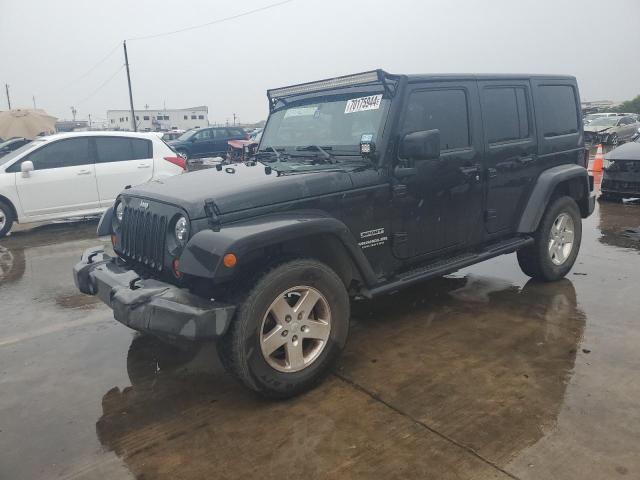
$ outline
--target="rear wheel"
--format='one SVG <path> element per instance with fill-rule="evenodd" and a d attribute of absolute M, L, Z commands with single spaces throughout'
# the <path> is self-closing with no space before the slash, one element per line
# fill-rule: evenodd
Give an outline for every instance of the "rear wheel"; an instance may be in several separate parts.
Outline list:
<path fill-rule="evenodd" d="M 534 235 L 534 244 L 517 251 L 518 263 L 525 274 L 533 278 L 544 281 L 554 281 L 564 277 L 572 267 L 576 259 L 580 247 L 582 230 L 581 218 L 577 203 L 570 197 L 565 196 L 554 199 L 548 206 Z"/>
<path fill-rule="evenodd" d="M 283 263 L 262 275 L 239 306 L 228 333 L 219 341 L 219 351 L 223 362 L 229 371 L 248 387 L 267 397 L 283 398 L 293 396 L 311 388 L 326 374 L 346 343 L 349 321 L 349 300 L 343 281 L 327 266 L 314 260 L 302 259 Z"/>
<path fill-rule="evenodd" d="M 4 202 L 0 201 L 0 238 L 4 237 L 10 231 L 12 226 L 15 219 L 13 212 L 9 205 Z"/>

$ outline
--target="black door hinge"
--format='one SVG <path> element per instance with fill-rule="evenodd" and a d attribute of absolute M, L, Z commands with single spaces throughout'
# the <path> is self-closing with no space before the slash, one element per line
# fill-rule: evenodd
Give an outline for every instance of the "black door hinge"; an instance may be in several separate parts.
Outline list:
<path fill-rule="evenodd" d="M 485 211 L 485 221 L 489 221 L 494 219 L 497 218 L 497 210 L 493 209 L 489 209 Z"/>
<path fill-rule="evenodd" d="M 393 245 L 398 245 L 406 243 L 408 238 L 408 234 L 405 232 L 396 232 L 398 233 L 394 233 L 392 237 Z"/>
<path fill-rule="evenodd" d="M 407 194 L 407 186 L 403 184 L 397 184 L 392 187 L 393 195 L 394 198 L 405 198 Z"/>

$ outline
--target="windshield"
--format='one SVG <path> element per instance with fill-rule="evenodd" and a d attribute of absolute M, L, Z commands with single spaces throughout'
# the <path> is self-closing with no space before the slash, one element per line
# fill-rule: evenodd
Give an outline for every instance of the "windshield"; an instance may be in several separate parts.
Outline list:
<path fill-rule="evenodd" d="M 195 132 L 194 130 L 188 130 L 177 138 L 176 140 L 180 141 L 184 141 L 189 139 Z"/>
<path fill-rule="evenodd" d="M 360 143 L 365 136 L 368 141 L 375 142 L 381 129 L 383 119 L 388 107 L 389 100 L 382 98 L 382 94 L 365 96 L 354 94 L 352 98 L 332 99 L 288 107 L 277 111 L 271 114 L 260 144 L 260 150 L 273 148 L 293 152 L 311 146 L 318 146 L 337 155 L 359 153 Z"/>
<path fill-rule="evenodd" d="M 16 158 L 24 152 L 29 150 L 35 147 L 39 143 L 43 142 L 43 140 L 34 140 L 13 151 L 0 158 L 0 165 L 4 165 Z"/>
<path fill-rule="evenodd" d="M 601 117 L 603 118 L 598 118 L 592 121 L 589 125 L 592 126 L 613 126 L 617 124 L 618 118 L 616 117 Z"/>

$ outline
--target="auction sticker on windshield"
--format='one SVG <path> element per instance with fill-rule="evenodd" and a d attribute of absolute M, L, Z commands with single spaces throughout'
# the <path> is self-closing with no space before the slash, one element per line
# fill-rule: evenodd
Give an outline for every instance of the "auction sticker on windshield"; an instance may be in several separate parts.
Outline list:
<path fill-rule="evenodd" d="M 288 109 L 285 113 L 284 118 L 294 117 L 307 116 L 313 116 L 317 112 L 318 108 L 317 106 L 312 106 L 308 107 L 302 107 L 292 108 Z"/>
<path fill-rule="evenodd" d="M 344 113 L 346 114 L 353 113 L 370 110 L 376 110 L 380 108 L 382 98 L 382 94 L 378 94 L 380 95 L 375 95 L 348 100 L 346 104 Z"/>

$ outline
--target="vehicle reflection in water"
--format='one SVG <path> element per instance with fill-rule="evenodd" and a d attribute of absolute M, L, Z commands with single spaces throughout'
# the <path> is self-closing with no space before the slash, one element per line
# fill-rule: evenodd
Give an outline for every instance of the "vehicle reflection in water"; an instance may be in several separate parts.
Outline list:
<path fill-rule="evenodd" d="M 108 390 L 102 400 L 103 413 L 95 426 L 100 443 L 123 459 L 135 477 L 155 478 L 196 477 L 227 470 L 232 476 L 280 477 L 295 464 L 297 477 L 318 477 L 331 470 L 336 477 L 356 470 L 360 476 L 419 476 L 443 467 L 438 451 L 451 445 L 414 422 L 420 422 L 500 464 L 539 439 L 556 423 L 585 326 L 585 316 L 577 306 L 575 289 L 569 279 L 551 284 L 528 283 L 522 288 L 490 277 L 444 277 L 375 301 L 354 303 L 351 338 L 342 360 L 325 382 L 309 393 L 290 401 L 270 402 L 250 394 L 222 371 L 213 344 L 182 351 L 143 336 L 133 339 L 126 363 L 132 386 Z M 459 461 L 445 467 L 463 477 L 479 466 Z M 394 406 L 394 411 L 374 398 Z"/>
<path fill-rule="evenodd" d="M 10 249 L 0 245 L 0 285 L 7 285 L 20 279 L 24 275 L 25 269 L 25 258 L 23 249 Z"/>
<path fill-rule="evenodd" d="M 345 375 L 414 418 L 425 421 L 431 427 L 498 463 L 505 461 L 522 449 L 538 441 L 549 426 L 555 424 L 575 362 L 576 354 L 585 326 L 585 315 L 578 307 L 575 289 L 569 279 L 547 284 L 530 281 L 521 289 L 500 279 L 478 276 L 460 278 L 444 278 L 429 285 L 430 295 L 425 299 L 420 298 L 419 288 L 373 302 L 368 308 L 370 316 L 358 326 L 366 340 L 359 343 L 351 342 L 352 348 L 344 362 Z M 362 356 L 375 361 L 376 369 L 366 369 Z"/>
<path fill-rule="evenodd" d="M 20 230 L 13 232 L 10 236 L 0 239 L 0 285 L 6 285 L 19 281 L 25 273 L 26 259 L 26 252 L 30 249 L 75 240 L 94 238 L 97 219 L 93 218 L 88 220 L 84 219 L 82 221 L 72 220 L 37 226 L 26 230 Z"/>
<path fill-rule="evenodd" d="M 618 247 L 640 250 L 640 215 L 640 200 L 632 200 L 619 203 L 599 201 L 599 229 L 601 233 L 600 242 L 607 245 Z"/>

